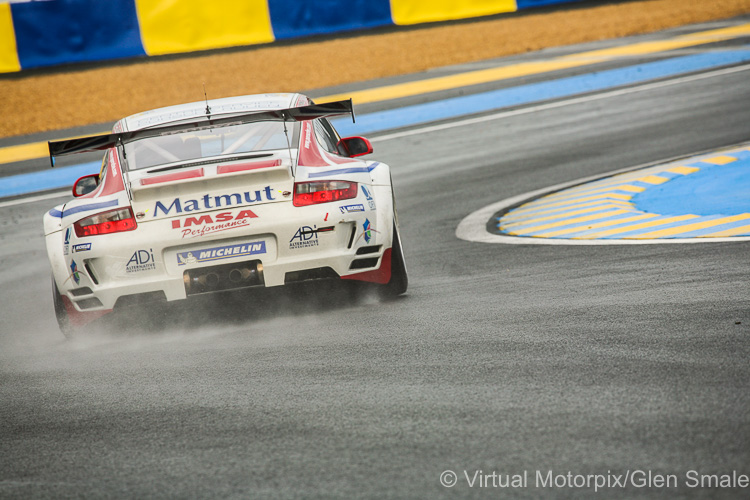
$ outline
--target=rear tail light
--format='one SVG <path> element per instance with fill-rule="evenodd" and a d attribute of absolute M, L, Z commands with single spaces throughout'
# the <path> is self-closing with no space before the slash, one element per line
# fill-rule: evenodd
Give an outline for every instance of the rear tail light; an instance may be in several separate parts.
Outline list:
<path fill-rule="evenodd" d="M 357 196 L 357 183 L 346 181 L 315 181 L 309 182 L 294 183 L 294 192 L 293 205 L 298 207 L 330 202 L 334 202 L 354 198 Z"/>
<path fill-rule="evenodd" d="M 97 214 L 80 220 L 74 223 L 75 234 L 79 237 L 91 236 L 133 230 L 137 228 L 137 224 L 130 207 L 126 207 Z"/>

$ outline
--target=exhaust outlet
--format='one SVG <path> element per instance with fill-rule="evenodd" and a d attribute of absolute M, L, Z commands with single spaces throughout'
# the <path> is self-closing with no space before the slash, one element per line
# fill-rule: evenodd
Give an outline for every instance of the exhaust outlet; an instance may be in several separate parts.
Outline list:
<path fill-rule="evenodd" d="M 264 281 L 261 261 L 250 261 L 249 262 L 237 263 L 186 270 L 182 275 L 187 295 L 221 291 L 253 286 L 263 285 Z"/>
<path fill-rule="evenodd" d="M 232 269 L 229 274 L 229 279 L 234 283 L 238 283 L 242 281 L 246 281 L 252 278 L 256 275 L 255 269 L 241 268 Z"/>
<path fill-rule="evenodd" d="M 209 273 L 205 275 L 205 282 L 206 286 L 210 288 L 214 288 L 218 285 L 220 280 L 218 275 L 215 273 Z"/>

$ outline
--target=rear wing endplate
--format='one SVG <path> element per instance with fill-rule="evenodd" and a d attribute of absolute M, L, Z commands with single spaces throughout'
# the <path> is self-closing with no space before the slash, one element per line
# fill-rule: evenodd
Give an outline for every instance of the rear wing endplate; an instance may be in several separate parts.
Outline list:
<path fill-rule="evenodd" d="M 324 117 L 348 114 L 355 120 L 352 99 L 330 102 L 329 103 L 315 104 L 300 107 L 256 112 L 244 114 L 221 115 L 215 119 L 209 115 L 177 124 L 148 128 L 127 132 L 105 134 L 80 138 L 48 142 L 51 163 L 54 168 L 54 157 L 78 153 L 100 151 L 145 138 L 174 134 L 194 130 L 199 130 L 229 126 L 261 121 L 305 121 Z"/>

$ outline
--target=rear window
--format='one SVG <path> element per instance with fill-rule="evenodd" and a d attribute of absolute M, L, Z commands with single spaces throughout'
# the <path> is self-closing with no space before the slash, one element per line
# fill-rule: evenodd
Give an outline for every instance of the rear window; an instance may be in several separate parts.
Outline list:
<path fill-rule="evenodd" d="M 124 145 L 128 170 L 137 170 L 167 164 L 228 155 L 283 149 L 288 147 L 283 122 L 273 121 L 265 121 L 186 132 L 138 140 Z M 289 139 L 292 145 L 297 132 L 298 123 L 286 123 Z"/>

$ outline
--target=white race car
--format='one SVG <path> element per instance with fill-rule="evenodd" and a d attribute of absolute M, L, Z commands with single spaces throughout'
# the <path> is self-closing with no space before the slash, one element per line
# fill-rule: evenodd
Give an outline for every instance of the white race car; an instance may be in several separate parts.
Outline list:
<path fill-rule="evenodd" d="M 52 157 L 88 151 L 105 151 L 101 172 L 80 178 L 73 187 L 74 199 L 49 211 L 43 218 L 47 251 L 52 270 L 55 312 L 61 329 L 65 334 L 116 308 L 141 301 L 185 299 L 192 295 L 254 287 L 270 287 L 314 279 L 343 279 L 374 283 L 386 297 L 405 293 L 408 281 L 400 240 L 389 165 L 354 158 L 373 152 L 369 141 L 360 137 L 340 138 L 326 117 L 353 113 L 351 101 L 316 104 L 302 94 L 271 94 L 226 98 L 162 108 L 130 116 L 116 123 L 111 134 L 48 143 Z"/>

